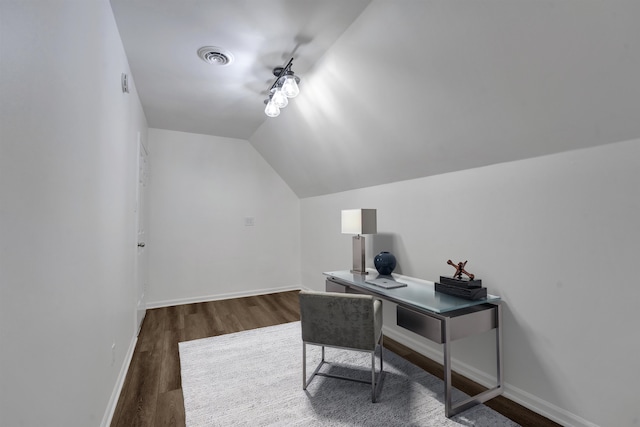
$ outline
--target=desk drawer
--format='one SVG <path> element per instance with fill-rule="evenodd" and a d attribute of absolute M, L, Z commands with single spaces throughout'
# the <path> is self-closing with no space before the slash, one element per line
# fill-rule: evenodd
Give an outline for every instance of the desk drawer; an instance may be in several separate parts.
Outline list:
<path fill-rule="evenodd" d="M 449 318 L 451 342 L 452 341 L 491 330 L 498 326 L 496 306 L 489 304 L 483 304 L 442 314 Z M 442 343 L 445 341 L 444 320 L 406 308 L 399 306 L 397 308 L 397 324 L 402 327 L 418 334 L 428 339 L 437 343 Z"/>
<path fill-rule="evenodd" d="M 327 279 L 325 282 L 325 291 L 328 292 L 346 293 L 355 294 L 366 294 L 366 293 L 353 288 L 353 287 L 334 282 L 334 281 Z"/>
<path fill-rule="evenodd" d="M 423 314 L 414 311 L 397 305 L 397 325 L 409 330 L 428 339 L 437 343 L 444 343 L 444 338 L 442 320 Z"/>
<path fill-rule="evenodd" d="M 325 291 L 328 292 L 346 293 L 347 291 L 347 286 L 345 286 L 341 284 L 336 283 L 327 279 L 325 283 Z"/>

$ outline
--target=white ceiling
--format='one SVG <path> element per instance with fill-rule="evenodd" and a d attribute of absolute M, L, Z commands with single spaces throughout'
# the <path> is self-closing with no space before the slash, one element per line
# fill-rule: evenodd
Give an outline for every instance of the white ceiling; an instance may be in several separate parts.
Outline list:
<path fill-rule="evenodd" d="M 293 70 L 302 77 L 336 40 L 370 2 L 370 0 L 174 0 L 170 1 L 148 0 L 110 0 L 138 92 L 150 127 L 244 139 L 248 139 L 265 120 L 264 106 L 267 90 L 274 79 L 272 68 L 284 65 L 293 55 L 294 59 Z M 229 66 L 209 65 L 196 55 L 200 47 L 212 45 L 226 49 L 234 55 L 235 61 Z"/>
<path fill-rule="evenodd" d="M 149 127 L 248 140 L 300 198 L 315 196 L 618 142 L 640 137 L 640 0 L 525 0 L 269 0 L 110 0 Z M 299 96 L 275 120 L 265 117 L 263 100 L 273 79 L 272 68 L 282 65 L 294 55 L 294 70 L 302 79 Z M 204 63 L 195 52 L 207 44 L 231 50 L 237 61 L 226 68 Z"/>

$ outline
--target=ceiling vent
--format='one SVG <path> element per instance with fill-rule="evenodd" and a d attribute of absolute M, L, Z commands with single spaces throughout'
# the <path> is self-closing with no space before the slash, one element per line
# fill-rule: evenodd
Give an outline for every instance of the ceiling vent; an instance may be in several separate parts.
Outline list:
<path fill-rule="evenodd" d="M 228 65 L 232 63 L 234 59 L 233 55 L 228 51 L 219 47 L 211 46 L 201 47 L 198 51 L 198 56 L 204 61 L 210 64 L 224 66 Z"/>

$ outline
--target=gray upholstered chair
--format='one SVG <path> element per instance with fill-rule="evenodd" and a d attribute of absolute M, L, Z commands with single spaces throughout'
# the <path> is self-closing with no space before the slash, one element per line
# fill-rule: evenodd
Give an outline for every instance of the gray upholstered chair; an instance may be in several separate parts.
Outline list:
<path fill-rule="evenodd" d="M 376 401 L 382 382 L 383 372 L 382 302 L 372 296 L 367 295 L 323 292 L 301 291 L 299 296 L 303 347 L 303 389 L 306 390 L 308 386 L 316 375 L 367 383 L 371 384 L 372 394 L 372 403 Z M 367 352 L 371 353 L 371 381 L 367 381 L 319 372 L 325 362 L 325 347 L 334 347 Z M 321 362 L 307 381 L 306 366 L 306 348 L 308 344 L 322 347 Z M 380 346 L 380 369 L 377 376 L 375 369 L 375 350 Z"/>

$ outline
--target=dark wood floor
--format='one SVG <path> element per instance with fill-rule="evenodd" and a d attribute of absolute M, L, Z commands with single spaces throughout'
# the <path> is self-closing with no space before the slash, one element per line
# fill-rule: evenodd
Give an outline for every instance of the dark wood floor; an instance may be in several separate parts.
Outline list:
<path fill-rule="evenodd" d="M 292 291 L 265 295 L 160 308 L 147 311 L 129 369 L 111 423 L 111 427 L 154 426 L 185 426 L 185 421 L 179 362 L 178 342 L 202 338 L 295 321 L 299 320 L 298 291 Z M 485 404 L 523 426 L 545 427 L 558 425 L 501 396 Z M 385 337 L 385 347 L 442 379 L 443 366 L 392 340 Z M 467 393 L 477 393 L 485 388 L 461 376 L 453 373 L 453 386 Z"/>

